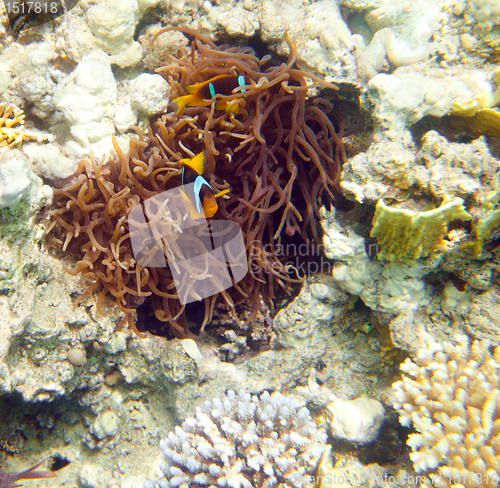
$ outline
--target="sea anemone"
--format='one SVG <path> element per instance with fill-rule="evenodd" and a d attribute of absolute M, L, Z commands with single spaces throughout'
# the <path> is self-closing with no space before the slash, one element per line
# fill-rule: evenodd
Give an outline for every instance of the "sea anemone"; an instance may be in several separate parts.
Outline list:
<path fill-rule="evenodd" d="M 317 217 L 324 195 L 334 202 L 340 194 L 338 183 L 344 151 L 341 139 L 345 133 L 342 120 L 326 98 L 308 96 L 311 88 L 320 85 L 336 88 L 312 75 L 294 68 L 297 53 L 295 45 L 287 39 L 289 53 L 287 62 L 272 67 L 270 55 L 258 58 L 251 47 L 218 46 L 199 32 L 184 28 L 175 28 L 193 38 L 191 45 L 157 70 L 170 84 L 175 99 L 190 93 L 188 87 L 220 75 L 229 75 L 244 80 L 244 84 L 225 96 L 217 95 L 208 105 L 179 107 L 171 103 L 168 111 L 153 118 L 146 133 L 135 127 L 138 136 L 130 140 L 130 152 L 126 155 L 114 141 L 117 157 L 99 161 L 91 157 L 80 162 L 74 182 L 57 191 L 57 208 L 51 214 L 52 241 L 63 251 L 72 250 L 80 256 L 72 273 L 90 277 L 93 282 L 79 300 L 100 289 L 97 305 L 98 311 L 104 315 L 103 300 L 110 293 L 132 328 L 137 331 L 133 318 L 134 311 L 146 300 L 158 320 L 169 324 L 178 336 L 189 332 L 184 312 L 185 306 L 179 299 L 171 270 L 167 267 L 152 266 L 150 261 L 137 259 L 132 247 L 129 217 L 134 208 L 164 192 L 181 186 L 181 160 L 205 152 L 207 160 L 206 178 L 215 191 L 230 190 L 225 197 L 218 199 L 218 211 L 214 218 L 240 225 L 247 254 L 248 274 L 228 291 L 222 287 L 212 296 L 205 298 L 205 315 L 200 330 L 211 321 L 216 300 L 221 296 L 234 313 L 236 303 L 245 302 L 257 310 L 262 298 L 272 301 L 278 284 L 285 288 L 289 283 L 303 279 L 281 252 L 286 239 L 297 238 L 306 243 L 322 241 Z M 168 202 L 157 202 L 156 222 L 161 222 L 162 229 L 174 234 L 184 216 L 176 216 Z M 191 279 L 198 280 L 201 273 L 192 273 Z M 174 28 L 164 28 L 156 36 Z M 176 236 L 169 242 L 175 247 Z"/>

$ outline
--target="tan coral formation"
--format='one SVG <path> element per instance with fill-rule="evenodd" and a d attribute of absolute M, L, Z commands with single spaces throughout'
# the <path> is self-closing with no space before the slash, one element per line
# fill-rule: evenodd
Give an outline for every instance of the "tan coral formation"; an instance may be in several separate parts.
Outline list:
<path fill-rule="evenodd" d="M 400 422 L 406 426 L 413 425 L 417 432 L 410 435 L 407 442 L 412 450 L 410 457 L 417 472 L 427 474 L 435 488 L 447 488 L 451 487 L 472 488 L 499 486 L 500 478 L 500 346 L 491 351 L 491 342 L 475 340 L 471 345 L 466 335 L 457 335 L 454 342 L 434 343 L 427 348 L 420 350 L 415 360 L 407 359 L 401 366 L 405 378 L 393 385 L 396 398 L 394 406 L 400 415 Z"/>
<path fill-rule="evenodd" d="M 21 145 L 24 139 L 23 128 L 25 115 L 22 110 L 11 104 L 7 104 L 4 102 L 0 102 L 0 146 L 9 146 L 13 147 Z"/>

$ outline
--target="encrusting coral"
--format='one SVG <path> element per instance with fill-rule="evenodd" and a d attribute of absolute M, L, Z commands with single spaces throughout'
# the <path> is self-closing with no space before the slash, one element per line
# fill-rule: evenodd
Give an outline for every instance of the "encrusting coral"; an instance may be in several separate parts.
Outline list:
<path fill-rule="evenodd" d="M 388 207 L 382 200 L 378 201 L 372 225 L 371 237 L 376 237 L 381 249 L 378 255 L 379 259 L 385 259 L 389 261 L 414 260 L 432 256 L 436 251 L 443 249 L 444 243 L 443 239 L 447 229 L 447 223 L 456 219 L 471 220 L 472 216 L 465 210 L 462 199 L 457 197 L 443 203 L 437 208 L 429 211 L 417 212 L 411 210 Z"/>
<path fill-rule="evenodd" d="M 97 309 L 104 314 L 103 298 L 110 293 L 130 325 L 135 328 L 132 313 L 147 299 L 158 320 L 168 323 L 177 335 L 189 332 L 184 313 L 185 305 L 179 302 L 171 271 L 166 267 L 142 266 L 133 254 L 128 216 L 133 209 L 161 193 L 181 186 L 181 161 L 205 152 L 207 171 L 204 176 L 215 192 L 230 191 L 218 203 L 217 218 L 234 222 L 241 227 L 248 258 L 248 275 L 228 292 L 223 290 L 205 300 L 205 316 L 202 328 L 210 321 L 217 297 L 222 295 L 233 312 L 235 303 L 246 302 L 255 313 L 263 297 L 272 300 L 277 285 L 300 280 L 279 250 L 281 241 L 296 234 L 304 241 L 319 240 L 318 216 L 323 193 L 335 200 L 340 193 L 338 183 L 343 155 L 342 137 L 350 132 L 329 101 L 321 97 L 307 98 L 309 87 L 323 82 L 311 75 L 293 68 L 296 57 L 296 47 L 288 40 L 290 52 L 286 63 L 268 67 L 270 57 L 257 58 L 250 47 L 218 46 L 198 32 L 178 28 L 195 39 L 189 48 L 180 48 L 178 58 L 170 55 L 171 63 L 156 70 L 168 80 L 179 106 L 171 105 L 168 112 L 153 118 L 146 134 L 137 128 L 137 137 L 131 140 L 129 154 L 123 153 L 115 142 L 117 157 L 99 161 L 92 158 L 80 162 L 75 181 L 58 192 L 58 208 L 52 212 L 52 240 L 62 251 L 73 250 L 80 256 L 73 273 L 88 276 L 94 281 L 82 297 L 101 287 Z M 182 107 L 180 101 L 191 90 L 190 86 L 206 82 L 221 75 L 238 80 L 239 86 L 223 96 L 212 92 L 210 100 Z M 184 217 L 164 212 L 156 214 L 171 235 Z M 175 247 L 175 236 L 169 243 Z M 165 28 L 158 35 L 173 28 Z"/>
<path fill-rule="evenodd" d="M 160 443 L 166 462 L 161 466 L 165 479 L 147 482 L 144 488 L 151 488 L 223 486 L 245 488 L 312 488 L 311 477 L 326 446 L 326 433 L 318 428 L 307 409 L 294 398 L 284 396 L 277 392 L 270 395 L 267 391 L 258 397 L 240 390 L 238 394 L 230 390 L 224 398 L 206 402 L 202 408 L 198 408 L 195 416 L 187 419 L 164 439 Z"/>
<path fill-rule="evenodd" d="M 405 426 L 413 425 L 417 432 L 410 435 L 407 442 L 412 450 L 410 457 L 417 472 L 427 474 L 435 487 L 440 488 L 458 487 L 473 488 L 499 486 L 500 475 L 500 347 L 492 349 L 488 340 L 475 341 L 471 344 L 465 335 L 457 335 L 454 343 L 431 344 L 429 348 L 420 350 L 414 361 L 407 359 L 401 366 L 405 378 L 393 385 L 396 398 L 394 406 L 400 415 L 400 422 Z"/>

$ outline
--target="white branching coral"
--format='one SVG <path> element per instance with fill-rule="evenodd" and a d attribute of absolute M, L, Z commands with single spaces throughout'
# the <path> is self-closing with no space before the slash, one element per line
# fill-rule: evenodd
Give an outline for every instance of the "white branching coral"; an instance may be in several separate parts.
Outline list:
<path fill-rule="evenodd" d="M 206 402 L 202 408 L 198 408 L 195 416 L 188 418 L 164 439 L 159 443 L 166 462 L 161 466 L 165 479 L 145 483 L 144 488 L 188 488 L 215 486 L 237 488 L 310 488 L 312 476 L 308 476 L 315 469 L 326 446 L 326 433 L 318 429 L 306 407 L 294 398 L 275 393 L 265 392 L 259 397 L 241 391 L 237 393 L 230 390 L 224 398 Z"/>
<path fill-rule="evenodd" d="M 456 487 L 461 488 L 498 487 L 500 480 L 500 346 L 493 350 L 488 340 L 475 340 L 471 345 L 465 335 L 457 335 L 454 343 L 434 344 L 427 349 L 420 350 L 415 360 L 407 359 L 401 366 L 405 378 L 393 384 L 396 400 L 394 406 L 400 415 L 400 422 L 406 426 L 413 425 L 417 432 L 409 436 L 408 443 L 412 450 L 410 456 L 416 471 L 427 474 L 433 485 L 438 488 Z"/>

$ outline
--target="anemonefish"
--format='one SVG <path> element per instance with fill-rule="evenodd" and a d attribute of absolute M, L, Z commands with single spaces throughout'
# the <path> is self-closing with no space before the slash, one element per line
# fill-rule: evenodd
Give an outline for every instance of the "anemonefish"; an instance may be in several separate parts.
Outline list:
<path fill-rule="evenodd" d="M 245 85 L 245 80 L 244 76 L 222 75 L 218 75 L 206 81 L 192 85 L 186 87 L 188 95 L 178 97 L 172 101 L 177 104 L 177 115 L 183 110 L 185 106 L 210 106 L 216 95 L 229 96 L 234 89 Z M 216 100 L 215 107 L 216 110 L 224 110 L 229 113 L 238 114 L 239 110 L 239 103 L 229 103 L 225 100 Z M 242 88 L 242 93 L 246 90 Z"/>
<path fill-rule="evenodd" d="M 191 159 L 183 159 L 179 162 L 182 164 L 182 194 L 188 205 L 193 219 L 210 218 L 214 216 L 218 209 L 217 198 L 229 192 L 229 188 L 216 193 L 206 179 L 202 176 L 206 169 L 205 162 L 205 152 L 203 151 Z"/>

